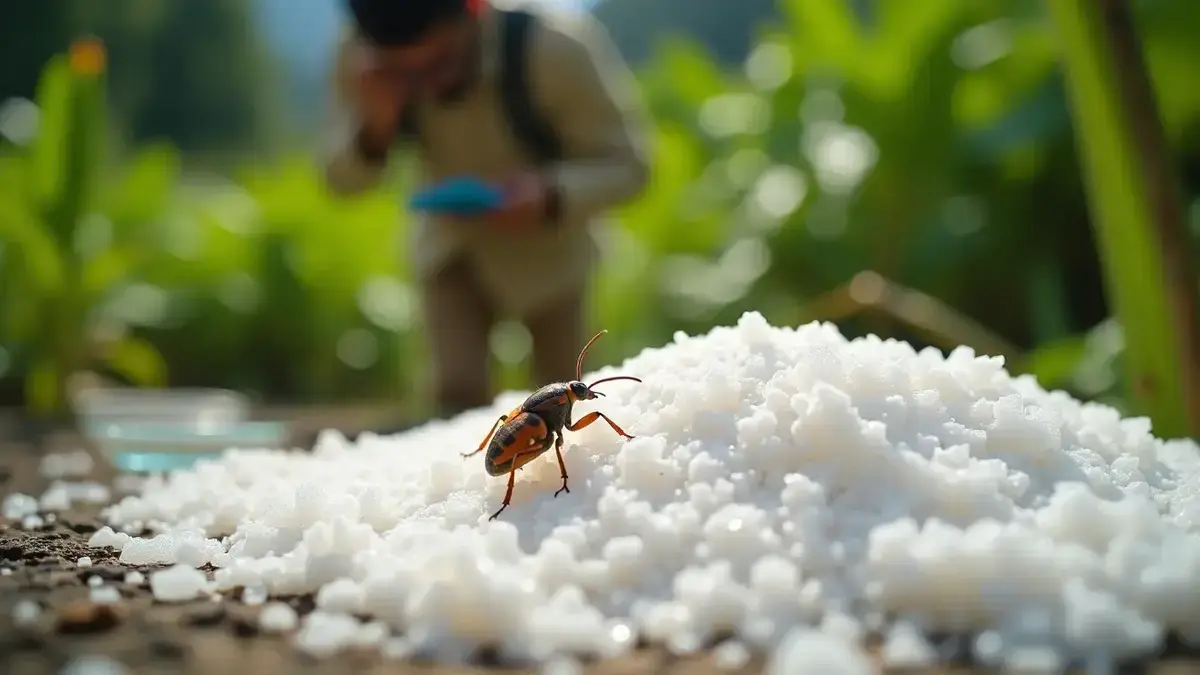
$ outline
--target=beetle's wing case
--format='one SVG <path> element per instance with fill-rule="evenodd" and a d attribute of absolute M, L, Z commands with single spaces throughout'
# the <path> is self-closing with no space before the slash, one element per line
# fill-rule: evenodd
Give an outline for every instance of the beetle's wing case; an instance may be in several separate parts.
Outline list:
<path fill-rule="evenodd" d="M 485 459 L 485 469 L 489 475 L 495 476 L 504 475 L 536 458 L 551 447 L 553 440 L 550 429 L 544 419 L 536 413 L 523 412 L 510 419 L 497 430 L 489 445 Z"/>

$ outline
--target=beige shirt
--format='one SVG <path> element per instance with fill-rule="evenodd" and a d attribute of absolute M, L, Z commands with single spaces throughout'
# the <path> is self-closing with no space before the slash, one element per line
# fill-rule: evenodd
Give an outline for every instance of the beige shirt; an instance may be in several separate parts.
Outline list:
<path fill-rule="evenodd" d="M 543 13 L 532 34 L 528 78 L 532 100 L 560 137 L 565 159 L 546 169 L 561 191 L 562 222 L 529 234 L 501 234 L 476 221 L 451 221 L 422 216 L 417 219 L 411 249 L 417 274 L 430 275 L 459 254 L 465 254 L 501 311 L 519 316 L 542 306 L 587 280 L 597 253 L 592 228 L 603 211 L 638 196 L 648 178 L 648 157 L 645 116 L 637 96 L 635 80 L 602 26 L 588 14 L 561 16 Z M 481 78 L 463 100 L 448 106 L 422 100 L 415 109 L 422 136 L 418 155 L 422 184 L 463 175 L 498 181 L 530 166 L 507 124 L 498 89 L 498 24 L 494 11 L 486 7 L 482 15 L 483 57 Z M 334 193 L 349 195 L 377 186 L 385 167 L 368 164 L 357 152 L 353 141 L 358 125 L 352 101 L 352 76 L 348 55 L 357 37 L 348 32 L 340 45 L 336 68 L 335 111 L 325 163 L 327 184 Z"/>

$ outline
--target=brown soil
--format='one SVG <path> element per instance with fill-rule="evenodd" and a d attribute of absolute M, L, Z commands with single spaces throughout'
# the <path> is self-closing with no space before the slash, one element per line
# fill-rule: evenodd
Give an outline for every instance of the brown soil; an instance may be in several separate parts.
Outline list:
<path fill-rule="evenodd" d="M 260 675 L 271 673 L 359 673 L 405 675 L 536 672 L 486 663 L 465 667 L 385 661 L 374 651 L 350 652 L 323 661 L 310 658 L 293 647 L 286 636 L 260 634 L 256 623 L 258 609 L 231 598 L 167 604 L 153 602 L 147 582 L 136 588 L 120 582 L 131 568 L 121 565 L 112 551 L 87 548 L 86 541 L 100 525 L 95 509 L 82 509 L 58 515 L 55 521 L 35 531 L 21 530 L 18 524 L 0 519 L 0 570 L 9 570 L 0 574 L 0 674 L 33 675 L 57 673 L 75 657 L 104 656 L 125 664 L 134 673 L 223 674 L 233 670 Z M 37 473 L 42 452 L 70 450 L 84 446 L 74 435 L 58 433 L 27 442 L 0 438 L 0 497 L 17 491 L 38 496 L 49 483 Z M 654 647 L 645 647 L 629 657 L 590 664 L 585 671 L 590 675 L 676 674 L 713 675 L 723 673 L 710 655 L 680 659 Z M 1200 673 L 1200 654 L 1173 650 L 1158 660 L 1122 670 L 1160 675 Z M 99 605 L 89 602 L 88 579 L 94 575 L 116 583 L 122 599 L 114 605 Z M 357 412 L 358 417 L 329 415 L 313 418 L 321 426 L 341 425 L 348 432 L 380 423 L 381 416 Z M 13 608 L 20 600 L 35 600 L 43 610 L 36 624 L 19 627 L 14 624 Z M 964 664 L 929 670 L 940 675 L 987 672 Z M 97 466 L 90 480 L 111 481 L 112 471 L 93 453 Z M 311 597 L 290 598 L 289 602 L 300 614 L 312 611 Z M 741 673 L 762 673 L 763 658 L 755 658 Z M 91 567 L 78 568 L 77 559 L 87 556 L 94 562 Z M 298 427 L 299 438 L 311 438 L 313 428 Z M 139 567 L 145 574 L 154 568 Z"/>

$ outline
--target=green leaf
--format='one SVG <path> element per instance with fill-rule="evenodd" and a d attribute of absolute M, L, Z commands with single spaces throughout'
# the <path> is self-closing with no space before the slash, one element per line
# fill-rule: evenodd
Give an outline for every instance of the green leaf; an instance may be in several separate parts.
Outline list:
<path fill-rule="evenodd" d="M 104 361 L 113 371 L 127 379 L 131 383 L 138 386 L 163 387 L 167 382 L 168 366 L 159 351 L 147 341 L 132 337 L 128 337 L 105 347 Z"/>
<path fill-rule="evenodd" d="M 22 286 L 25 293 L 34 294 L 52 294 L 62 286 L 65 270 L 65 264 L 57 245 L 36 216 L 18 196 L 0 194 L 0 241 L 13 248 L 6 253 L 6 259 L 19 261 L 25 276 Z"/>
<path fill-rule="evenodd" d="M 149 146 L 143 149 L 133 157 L 117 184 L 108 189 L 103 197 L 102 210 L 120 227 L 144 225 L 156 220 L 167 208 L 180 174 L 181 161 L 178 152 L 170 145 L 163 143 Z"/>
<path fill-rule="evenodd" d="M 48 205 L 60 198 L 65 182 L 66 149 L 72 94 L 72 77 L 65 57 L 57 56 L 51 59 L 43 71 L 36 94 L 36 101 L 39 107 L 38 133 L 33 145 L 32 174 L 36 200 L 41 204 Z"/>

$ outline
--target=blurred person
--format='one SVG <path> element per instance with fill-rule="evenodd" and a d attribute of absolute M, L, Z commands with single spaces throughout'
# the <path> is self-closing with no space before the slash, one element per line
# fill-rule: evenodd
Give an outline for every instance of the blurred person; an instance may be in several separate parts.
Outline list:
<path fill-rule="evenodd" d="M 335 104 L 330 148 L 325 160 L 326 182 L 333 192 L 347 196 L 377 186 L 393 149 L 411 141 L 419 160 L 422 186 L 463 174 L 495 182 L 505 190 L 504 207 L 483 217 L 457 218 L 426 216 L 417 217 L 411 249 L 431 353 L 436 415 L 447 416 L 492 402 L 489 333 L 497 320 L 519 319 L 531 334 L 534 386 L 574 378 L 575 360 L 585 340 L 586 292 L 598 258 L 593 229 L 603 211 L 638 196 L 647 181 L 648 165 L 643 114 L 632 74 L 598 21 L 586 14 L 561 16 L 503 9 L 482 0 L 347 0 L 352 21 L 339 46 L 335 67 Z"/>

